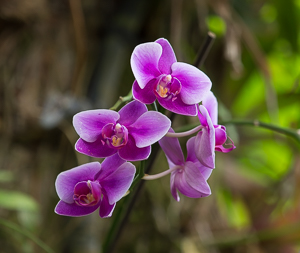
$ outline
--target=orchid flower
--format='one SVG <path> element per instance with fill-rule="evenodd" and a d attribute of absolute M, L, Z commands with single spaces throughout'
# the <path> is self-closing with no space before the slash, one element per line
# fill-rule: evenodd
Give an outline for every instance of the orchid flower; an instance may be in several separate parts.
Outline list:
<path fill-rule="evenodd" d="M 212 92 L 209 92 L 202 102 L 202 105 L 199 106 L 198 115 L 200 121 L 203 128 L 196 136 L 195 145 L 196 155 L 199 160 L 203 165 L 211 168 L 215 168 L 215 151 L 219 151 L 225 153 L 229 152 L 235 148 L 233 141 L 227 136 L 225 126 L 218 125 L 218 103 L 216 98 Z M 225 144 L 227 137 L 230 140 L 231 144 Z M 229 148 L 225 148 L 223 144 L 230 146 Z"/>
<path fill-rule="evenodd" d="M 119 157 L 118 154 L 112 156 L 105 159 L 102 164 L 97 162 L 93 162 L 79 166 L 67 171 L 60 173 L 57 178 L 55 184 L 57 193 L 60 199 L 55 209 L 55 212 L 60 215 L 69 216 L 83 216 L 92 213 L 100 207 L 99 214 L 101 218 L 109 217 L 111 216 L 116 204 L 127 192 L 133 180 L 136 171 L 135 166 Z"/>
<path fill-rule="evenodd" d="M 207 181 L 213 169 L 206 167 L 200 163 L 196 156 L 194 147 L 195 145 L 195 137 L 190 138 L 187 143 L 187 159 L 185 160 L 181 147 L 177 138 L 169 137 L 164 137 L 158 142 L 165 153 L 167 158 L 170 169 L 166 172 L 171 173 L 170 181 L 171 193 L 175 200 L 178 201 L 180 200 L 177 190 L 188 197 L 195 198 L 205 197 L 210 195 L 211 191 Z M 146 175 L 143 179 L 155 179 L 155 175 L 151 176 Z M 161 175 L 164 175 L 168 173 L 162 172 Z M 174 132 L 171 128 L 169 132 Z"/>
<path fill-rule="evenodd" d="M 162 38 L 152 42 L 141 44 L 135 47 L 131 57 L 131 68 L 136 79 L 133 84 L 133 98 L 145 104 L 151 104 L 157 99 L 158 101 L 163 107 L 172 112 L 184 115 L 197 116 L 197 109 L 196 105 L 204 98 L 206 94 L 211 88 L 211 81 L 204 73 L 197 68 L 191 65 L 177 61 L 173 49 L 166 39 Z"/>
<path fill-rule="evenodd" d="M 126 105 L 118 112 L 102 109 L 86 111 L 76 114 L 73 119 L 73 125 L 80 138 L 75 145 L 75 149 L 79 152 L 89 156 L 101 158 L 107 157 L 112 155 L 118 153 L 121 158 L 128 161 L 135 161 L 147 159 L 149 157 L 151 150 L 151 145 L 163 137 L 167 132 L 172 122 L 164 115 L 155 111 L 148 111 L 145 105 L 137 101 L 132 101 Z"/>

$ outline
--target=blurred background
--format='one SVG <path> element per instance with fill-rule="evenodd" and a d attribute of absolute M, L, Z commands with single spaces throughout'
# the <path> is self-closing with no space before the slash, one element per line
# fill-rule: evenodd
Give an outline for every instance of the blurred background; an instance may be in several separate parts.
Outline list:
<path fill-rule="evenodd" d="M 36 243 L 39 239 L 57 253 L 100 252 L 114 217 L 102 220 L 97 214 L 79 218 L 62 217 L 54 213 L 54 208 L 59 199 L 55 191 L 54 182 L 59 173 L 81 164 L 97 160 L 74 152 L 74 145 L 78 137 L 72 126 L 72 118 L 75 113 L 86 109 L 108 108 L 114 105 L 119 96 L 124 96 L 130 91 L 134 78 L 129 64 L 132 51 L 136 45 L 163 37 L 169 40 L 175 51 L 178 61 L 193 63 L 208 31 L 214 32 L 217 37 L 205 62 L 201 69 L 212 79 L 214 92 L 219 102 L 219 120 L 259 120 L 283 127 L 300 129 L 300 54 L 299 50 L 300 0 L 251 1 L 245 0 L 109 0 L 68 0 L 0 0 L 0 253 L 24 253 L 47 252 Z M 300 251 L 300 169 L 299 144 L 292 138 L 263 129 L 250 126 L 226 125 L 230 136 L 238 147 L 229 154 L 216 154 L 216 168 L 208 181 L 212 190 L 212 195 L 202 199 L 192 199 L 182 196 L 178 204 L 171 196 L 169 186 L 169 176 L 156 181 L 146 182 L 120 237 L 115 246 L 115 252 L 229 253 L 291 253 Z M 157 173 L 168 168 L 164 154 L 160 152 L 151 173 Z M 177 117 L 173 124 L 174 128 L 196 122 L 196 118 Z M 117 205 L 116 212 L 122 207 L 122 199 Z M 181 139 L 183 149 L 186 139 Z"/>

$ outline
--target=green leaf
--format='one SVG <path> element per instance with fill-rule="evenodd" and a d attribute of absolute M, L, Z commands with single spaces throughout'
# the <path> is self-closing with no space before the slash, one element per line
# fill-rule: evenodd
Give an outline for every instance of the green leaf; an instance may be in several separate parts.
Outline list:
<path fill-rule="evenodd" d="M 30 196 L 26 194 L 19 192 L 14 191 L 0 190 L 0 207 L 13 210 L 20 210 L 37 211 L 39 207 L 36 201 Z"/>
<path fill-rule="evenodd" d="M 213 32 L 214 33 L 218 36 L 221 36 L 225 34 L 226 30 L 226 24 L 222 18 L 218 16 L 214 15 L 211 15 L 206 18 L 206 23 L 208 27 L 209 31 Z"/>

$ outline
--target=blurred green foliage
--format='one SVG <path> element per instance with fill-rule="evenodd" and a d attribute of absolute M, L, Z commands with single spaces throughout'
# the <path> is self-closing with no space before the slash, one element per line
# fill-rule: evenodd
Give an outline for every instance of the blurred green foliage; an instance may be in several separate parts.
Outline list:
<path fill-rule="evenodd" d="M 0 207 L 15 210 L 34 211 L 38 211 L 38 205 L 36 201 L 31 197 L 26 194 L 20 192 L 12 191 L 0 190 Z"/>
<path fill-rule="evenodd" d="M 226 24 L 222 18 L 218 16 L 214 15 L 209 15 L 206 19 L 205 21 L 209 31 L 213 32 L 217 36 L 223 36 L 225 34 L 226 30 Z"/>

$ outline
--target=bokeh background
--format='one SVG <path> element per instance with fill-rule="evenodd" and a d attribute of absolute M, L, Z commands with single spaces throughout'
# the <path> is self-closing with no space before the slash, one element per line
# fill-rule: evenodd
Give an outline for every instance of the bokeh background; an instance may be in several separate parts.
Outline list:
<path fill-rule="evenodd" d="M 245 0 L 83 0 L 0 0 L 0 253 L 18 253 L 47 252 L 35 242 L 40 239 L 56 253 L 100 252 L 114 218 L 102 219 L 95 213 L 87 217 L 73 218 L 58 216 L 53 211 L 58 199 L 54 186 L 55 179 L 60 172 L 84 163 L 97 160 L 77 153 L 73 148 L 78 137 L 72 126 L 72 118 L 75 113 L 87 109 L 108 108 L 114 105 L 119 96 L 125 96 L 129 91 L 134 80 L 130 67 L 130 55 L 136 45 L 163 37 L 170 41 L 179 61 L 193 63 L 208 31 L 214 32 L 217 37 L 204 64 L 201 68 L 212 80 L 214 93 L 219 101 L 219 121 L 256 119 L 282 127 L 300 129 L 300 55 L 299 48 L 300 0 L 251 1 Z M 209 180 L 213 195 L 202 199 L 192 199 L 182 196 L 179 204 L 171 197 L 168 176 L 156 181 L 146 182 L 132 211 L 121 235 L 114 245 L 115 252 L 228 253 L 291 253 L 300 251 L 300 169 L 299 144 L 293 139 L 256 126 L 227 125 L 229 135 L 235 142 L 237 149 L 227 154 L 218 153 L 216 157 L 217 165 Z M 152 174 L 168 168 L 164 155 L 160 152 L 152 170 Z M 173 125 L 176 129 L 195 122 L 195 118 L 177 117 Z M 117 204 L 116 212 L 122 207 L 124 199 Z M 184 149 L 186 139 L 181 139 Z"/>

